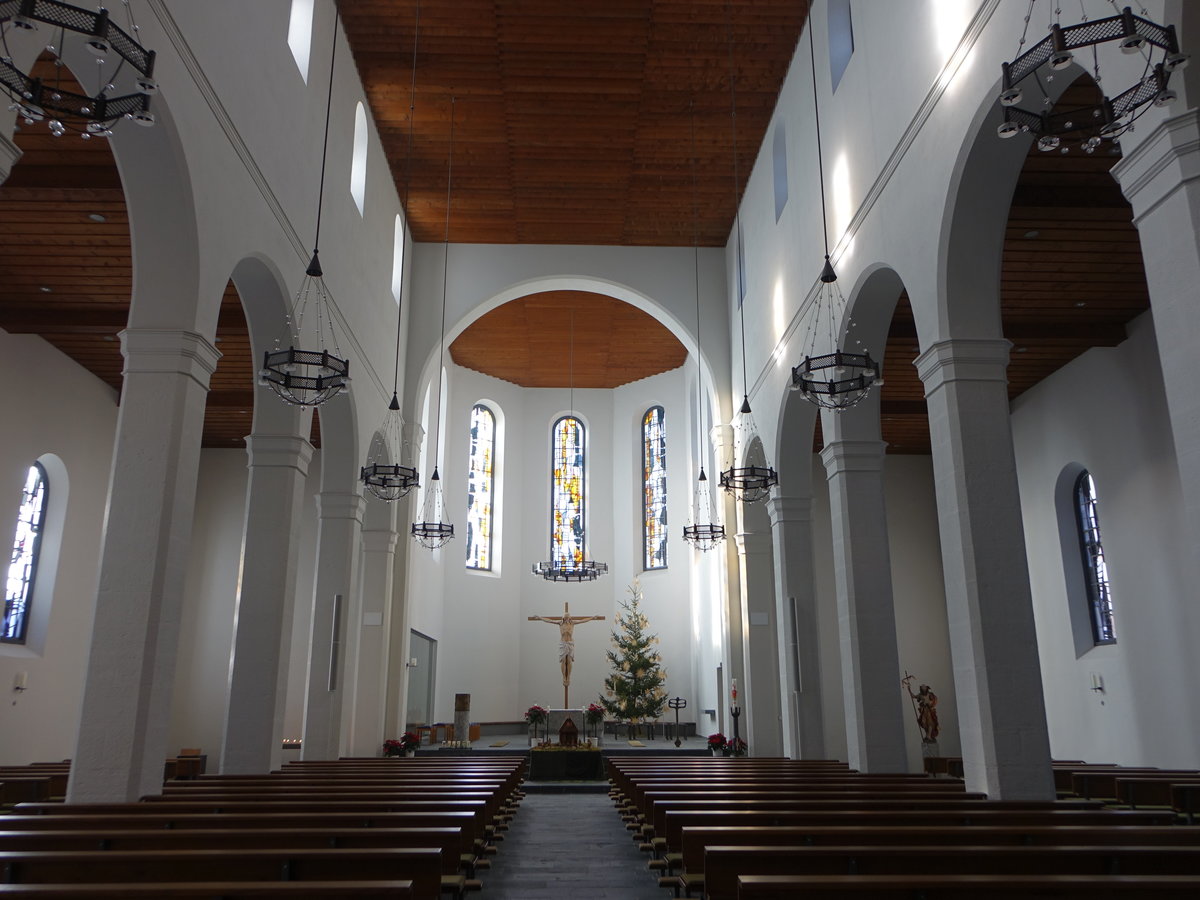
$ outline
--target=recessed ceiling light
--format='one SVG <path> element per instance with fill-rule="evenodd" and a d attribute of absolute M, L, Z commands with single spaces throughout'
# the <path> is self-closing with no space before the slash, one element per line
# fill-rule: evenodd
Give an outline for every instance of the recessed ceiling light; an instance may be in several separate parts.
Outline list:
<path fill-rule="evenodd" d="M 1028 239 L 1033 239 L 1039 237 L 1040 233 L 1038 230 L 1030 230 L 1025 233 L 1024 237 Z"/>
<path fill-rule="evenodd" d="M 88 215 L 88 219 L 92 221 L 98 223 L 103 223 L 107 221 L 106 217 L 104 215 L 97 213 L 93 213 Z"/>
<path fill-rule="evenodd" d="M 43 285 L 39 287 L 40 292 L 45 293 L 51 293 L 52 289 L 48 286 Z"/>
<path fill-rule="evenodd" d="M 1016 352 L 1021 353 L 1027 352 L 1027 347 L 1022 346 L 1016 348 Z"/>
<path fill-rule="evenodd" d="M 102 338 L 105 341 L 114 341 L 117 339 L 112 335 L 103 335 Z"/>
<path fill-rule="evenodd" d="M 1078 301 L 1074 304 L 1076 308 L 1081 308 L 1086 307 L 1087 304 L 1086 301 Z"/>

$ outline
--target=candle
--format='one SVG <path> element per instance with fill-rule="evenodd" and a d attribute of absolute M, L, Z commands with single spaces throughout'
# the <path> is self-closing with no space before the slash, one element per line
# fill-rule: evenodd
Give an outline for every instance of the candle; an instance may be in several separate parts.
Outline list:
<path fill-rule="evenodd" d="M 731 680 L 731 696 L 733 705 L 736 706 L 737 705 L 738 693 L 737 682 L 736 678 Z"/>

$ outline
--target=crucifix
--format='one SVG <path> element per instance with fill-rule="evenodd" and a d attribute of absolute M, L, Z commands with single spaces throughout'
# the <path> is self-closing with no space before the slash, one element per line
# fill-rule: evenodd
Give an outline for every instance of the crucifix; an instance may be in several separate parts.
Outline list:
<path fill-rule="evenodd" d="M 560 617 L 534 616 L 527 617 L 529 621 L 541 621 L 556 625 L 560 628 L 559 658 L 563 677 L 564 697 L 564 708 L 569 708 L 568 697 L 571 670 L 574 657 L 574 651 L 573 630 L 575 625 L 591 621 L 603 621 L 605 616 L 570 616 L 569 611 L 569 604 L 564 602 L 564 614 Z"/>

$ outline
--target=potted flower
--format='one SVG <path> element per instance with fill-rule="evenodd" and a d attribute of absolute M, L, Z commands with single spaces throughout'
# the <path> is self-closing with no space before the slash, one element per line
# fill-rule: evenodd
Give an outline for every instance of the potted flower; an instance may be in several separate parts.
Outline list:
<path fill-rule="evenodd" d="M 598 739 L 599 735 L 597 727 L 603 720 L 605 713 L 604 707 L 592 701 L 585 710 L 585 720 L 588 725 L 592 726 L 593 733 Z"/>
<path fill-rule="evenodd" d="M 403 734 L 400 739 L 389 739 L 384 742 L 383 749 L 385 757 L 398 757 L 402 755 L 413 756 L 421 741 L 416 733 L 410 731 Z"/>
<path fill-rule="evenodd" d="M 746 741 L 740 738 L 734 739 L 730 738 L 726 743 L 723 751 L 726 756 L 731 756 L 738 757 L 746 755 L 747 747 Z"/>
<path fill-rule="evenodd" d="M 548 713 L 547 709 L 534 703 L 526 712 L 524 717 L 532 731 L 532 735 L 536 740 L 537 732 L 537 726 L 548 722 Z"/>
<path fill-rule="evenodd" d="M 726 738 L 722 733 L 718 732 L 709 735 L 707 739 L 707 745 L 713 755 L 715 756 L 723 752 L 726 744 Z"/>

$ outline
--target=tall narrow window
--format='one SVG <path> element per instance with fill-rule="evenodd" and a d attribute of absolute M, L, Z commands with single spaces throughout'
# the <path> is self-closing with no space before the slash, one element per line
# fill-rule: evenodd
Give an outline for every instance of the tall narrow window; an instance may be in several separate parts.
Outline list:
<path fill-rule="evenodd" d="M 394 224 L 393 259 L 391 289 L 395 300 L 400 303 L 403 285 L 405 238 L 404 222 L 401 215 L 397 213 Z"/>
<path fill-rule="evenodd" d="M 41 464 L 35 462 L 28 470 L 17 521 L 10 565 L 6 582 L 3 622 L 0 628 L 0 641 L 10 643 L 25 643 L 31 601 L 47 502 L 48 484 L 45 471 Z"/>
<path fill-rule="evenodd" d="M 850 0 L 831 0 L 827 9 L 829 38 L 828 44 L 829 50 L 832 90 L 836 90 L 854 52 L 854 39 L 850 4 Z"/>
<path fill-rule="evenodd" d="M 361 216 L 364 212 L 368 145 L 367 122 L 364 104 L 360 101 L 356 106 L 352 154 L 350 188 L 352 196 Z"/>
<path fill-rule="evenodd" d="M 785 123 L 781 120 L 777 124 L 773 134 L 772 148 L 773 162 L 773 178 L 776 222 L 778 222 L 785 207 L 788 199 L 788 183 L 786 137 Z"/>
<path fill-rule="evenodd" d="M 288 33 L 288 44 L 303 79 L 307 82 L 308 68 L 310 54 L 313 14 L 313 0 L 291 0 Z"/>
<path fill-rule="evenodd" d="M 665 417 L 662 406 L 656 406 L 647 410 L 642 419 L 643 475 L 643 524 L 644 570 L 667 568 L 667 534 Z"/>
<path fill-rule="evenodd" d="M 576 566 L 585 559 L 585 428 L 581 421 L 571 416 L 565 416 L 554 423 L 552 434 L 552 518 L 550 558 L 558 566 Z"/>
<path fill-rule="evenodd" d="M 1116 643 L 1113 621 L 1113 609 L 1106 560 L 1102 545 L 1095 484 L 1089 472 L 1085 470 L 1078 477 L 1075 483 L 1075 499 L 1086 588 L 1094 640 L 1095 644 Z"/>
<path fill-rule="evenodd" d="M 476 404 L 471 411 L 470 417 L 468 469 L 466 542 L 466 566 L 473 569 L 492 570 L 492 541 L 494 502 L 494 477 L 496 420 L 493 412 L 486 405 Z"/>

